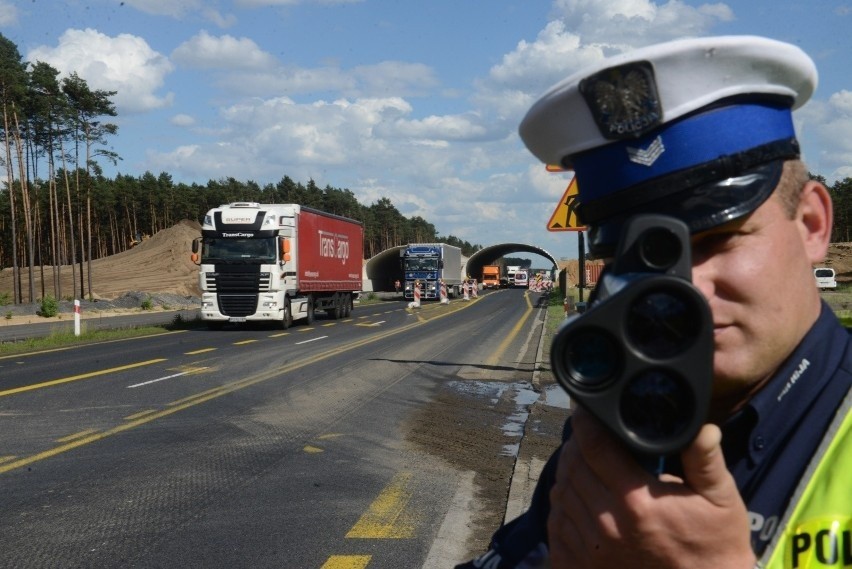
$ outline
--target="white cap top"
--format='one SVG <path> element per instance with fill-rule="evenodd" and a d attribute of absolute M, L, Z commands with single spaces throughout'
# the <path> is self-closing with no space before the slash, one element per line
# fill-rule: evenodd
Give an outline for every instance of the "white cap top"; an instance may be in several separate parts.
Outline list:
<path fill-rule="evenodd" d="M 520 125 L 520 136 L 531 152 L 545 164 L 570 165 L 572 155 L 620 140 L 635 138 L 721 100 L 736 97 L 747 100 L 770 96 L 788 97 L 790 108 L 797 108 L 806 102 L 816 88 L 817 72 L 814 63 L 801 49 L 790 44 L 755 36 L 724 36 L 679 40 L 646 47 L 606 59 L 571 76 L 554 86 L 533 105 Z M 618 68 L 623 66 L 628 71 L 640 69 L 640 73 L 631 76 Z"/>

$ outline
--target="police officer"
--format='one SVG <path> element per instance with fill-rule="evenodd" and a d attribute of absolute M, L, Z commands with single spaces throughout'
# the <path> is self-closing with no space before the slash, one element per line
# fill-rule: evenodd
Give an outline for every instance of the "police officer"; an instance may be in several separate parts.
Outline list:
<path fill-rule="evenodd" d="M 708 422 L 662 475 L 644 470 L 599 421 L 581 408 L 569 419 L 564 443 L 546 465 L 528 511 L 495 532 L 490 550 L 462 567 L 668 568 L 852 567 L 852 429 L 849 409 L 852 363 L 849 334 L 818 295 L 811 268 L 825 257 L 831 233 L 833 207 L 826 187 L 810 178 L 801 160 L 791 112 L 805 103 L 816 87 L 816 69 L 810 58 L 795 46 L 763 38 L 744 36 L 688 39 L 651 46 L 607 59 L 558 83 L 533 105 L 520 126 L 521 137 L 532 153 L 546 164 L 559 164 L 575 172 L 579 190 L 579 216 L 588 228 L 591 255 L 611 258 L 625 221 L 636 213 L 661 213 L 684 220 L 692 234 L 692 281 L 710 304 L 714 329 L 713 391 Z"/>

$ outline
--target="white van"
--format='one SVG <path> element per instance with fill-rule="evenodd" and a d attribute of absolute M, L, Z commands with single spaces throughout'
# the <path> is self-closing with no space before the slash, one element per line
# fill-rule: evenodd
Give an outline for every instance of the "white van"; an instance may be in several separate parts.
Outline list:
<path fill-rule="evenodd" d="M 814 274 L 816 281 L 817 287 L 821 289 L 829 288 L 833 289 L 837 287 L 837 284 L 835 276 L 835 271 L 833 268 L 823 267 L 814 268 Z"/>

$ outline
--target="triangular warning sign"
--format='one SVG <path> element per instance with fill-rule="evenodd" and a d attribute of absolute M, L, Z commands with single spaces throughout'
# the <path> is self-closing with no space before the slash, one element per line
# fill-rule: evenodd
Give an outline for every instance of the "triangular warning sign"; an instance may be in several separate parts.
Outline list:
<path fill-rule="evenodd" d="M 586 227 L 580 225 L 576 215 L 578 192 L 576 177 L 574 177 L 569 184 L 555 210 L 549 220 L 547 226 L 547 231 L 585 231 Z"/>

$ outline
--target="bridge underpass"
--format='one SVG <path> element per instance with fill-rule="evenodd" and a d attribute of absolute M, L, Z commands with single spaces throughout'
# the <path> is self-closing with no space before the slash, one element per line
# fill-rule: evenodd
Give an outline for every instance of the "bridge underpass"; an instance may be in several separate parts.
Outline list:
<path fill-rule="evenodd" d="M 404 281 L 404 277 L 400 259 L 400 253 L 408 244 L 386 249 L 365 262 L 363 276 L 363 287 L 365 291 L 386 292 L 394 291 L 394 280 Z M 535 246 L 519 243 L 504 243 L 483 248 L 467 258 L 462 256 L 462 275 L 481 280 L 482 268 L 487 265 L 496 264 L 499 259 L 517 253 L 531 253 L 544 257 L 551 262 L 553 271 L 557 269 L 556 259 L 547 251 Z"/>

